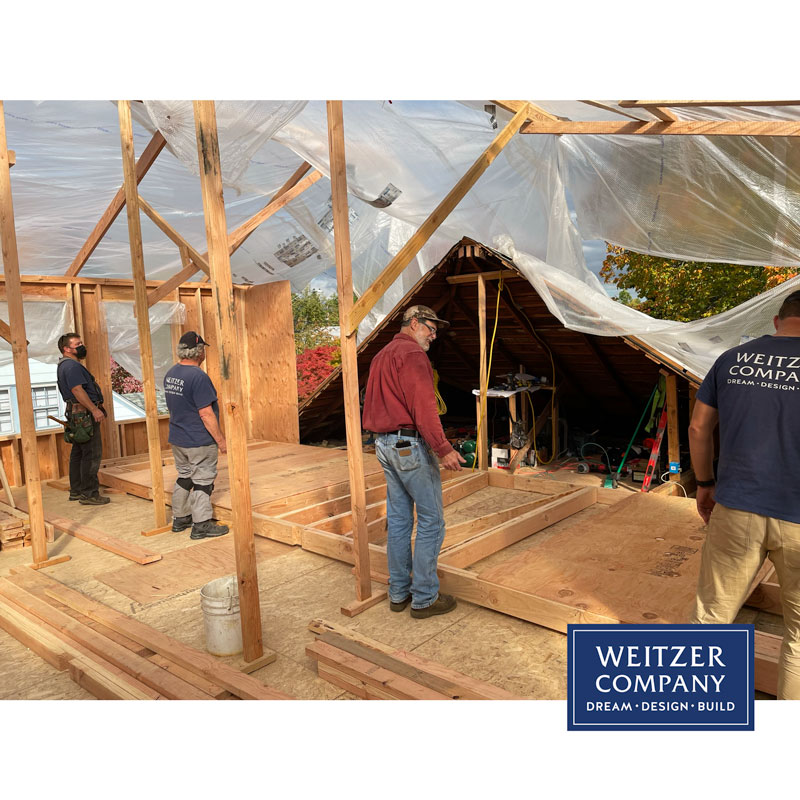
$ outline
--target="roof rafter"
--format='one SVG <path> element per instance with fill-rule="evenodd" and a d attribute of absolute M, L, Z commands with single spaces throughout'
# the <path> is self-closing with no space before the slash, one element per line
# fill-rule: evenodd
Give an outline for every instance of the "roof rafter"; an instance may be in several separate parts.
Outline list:
<path fill-rule="evenodd" d="M 113 223 L 125 204 L 125 196 L 124 187 L 121 187 L 116 194 L 66 272 L 66 277 L 76 277 Z M 140 183 L 167 143 L 160 131 L 156 131 L 140 157 L 136 163 L 135 171 L 136 185 Z"/>

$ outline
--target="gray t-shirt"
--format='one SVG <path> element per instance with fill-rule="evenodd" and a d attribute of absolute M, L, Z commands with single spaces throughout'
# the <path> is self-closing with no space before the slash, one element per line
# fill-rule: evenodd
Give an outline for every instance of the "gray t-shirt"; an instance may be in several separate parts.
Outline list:
<path fill-rule="evenodd" d="M 719 413 L 720 447 L 716 501 L 725 506 L 800 524 L 800 337 L 763 336 L 727 351 L 720 356 L 710 370 L 697 393 L 698 400 L 717 409 Z"/>

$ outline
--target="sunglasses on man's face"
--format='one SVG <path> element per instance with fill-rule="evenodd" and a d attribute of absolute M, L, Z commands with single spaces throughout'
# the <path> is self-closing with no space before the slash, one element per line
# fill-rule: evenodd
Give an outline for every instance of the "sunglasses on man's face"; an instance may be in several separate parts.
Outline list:
<path fill-rule="evenodd" d="M 435 335 L 437 334 L 438 330 L 437 326 L 432 326 L 423 320 L 418 318 L 418 322 L 424 326 L 432 333 Z"/>

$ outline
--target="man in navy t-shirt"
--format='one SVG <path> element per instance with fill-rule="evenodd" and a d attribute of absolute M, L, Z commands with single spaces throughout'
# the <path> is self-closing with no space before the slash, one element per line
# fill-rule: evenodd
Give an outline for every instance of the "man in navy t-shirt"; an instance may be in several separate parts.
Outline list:
<path fill-rule="evenodd" d="M 107 416 L 103 406 L 103 395 L 93 376 L 80 361 L 86 358 L 87 350 L 78 333 L 72 332 L 61 335 L 57 344 L 62 357 L 57 366 L 57 383 L 60 393 L 66 404 L 66 415 L 71 428 L 80 427 L 83 434 L 88 436 L 87 441 L 73 441 L 70 455 L 69 470 L 70 489 L 69 500 L 76 500 L 85 505 L 103 505 L 110 502 L 110 498 L 99 493 L 98 472 L 102 457 L 102 443 L 100 424 Z"/>
<path fill-rule="evenodd" d="M 205 359 L 206 342 L 194 331 L 189 331 L 180 338 L 177 350 L 179 361 L 165 374 L 164 385 L 167 405 L 170 414 L 169 437 L 178 474 L 172 498 L 173 520 L 172 530 L 178 532 L 191 527 L 190 539 L 200 539 L 221 536 L 228 532 L 229 528 L 214 521 L 211 497 L 217 472 L 218 453 L 227 453 L 226 441 L 219 427 L 219 411 L 216 391 L 210 378 L 200 367 Z"/>
<path fill-rule="evenodd" d="M 779 659 L 778 699 L 800 699 L 800 478 L 800 290 L 787 296 L 774 319 L 776 334 L 764 336 L 728 350 L 717 359 L 698 391 L 689 433 L 692 462 L 697 481 L 697 509 L 708 526 L 692 623 L 731 624 L 748 595 L 751 584 L 767 556 L 773 564 L 779 578 L 786 631 Z M 714 430 L 719 423 L 718 475 L 714 475 Z"/>

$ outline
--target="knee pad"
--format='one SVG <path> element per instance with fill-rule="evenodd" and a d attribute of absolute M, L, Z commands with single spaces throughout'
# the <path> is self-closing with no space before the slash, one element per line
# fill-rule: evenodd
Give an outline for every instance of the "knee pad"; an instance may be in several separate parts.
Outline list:
<path fill-rule="evenodd" d="M 214 487 L 214 483 L 208 484 L 206 485 L 193 483 L 195 490 L 200 491 L 206 493 L 210 497 L 213 491 Z"/>
<path fill-rule="evenodd" d="M 175 483 L 181 488 L 187 491 L 191 491 L 194 485 L 191 478 L 178 478 Z"/>

